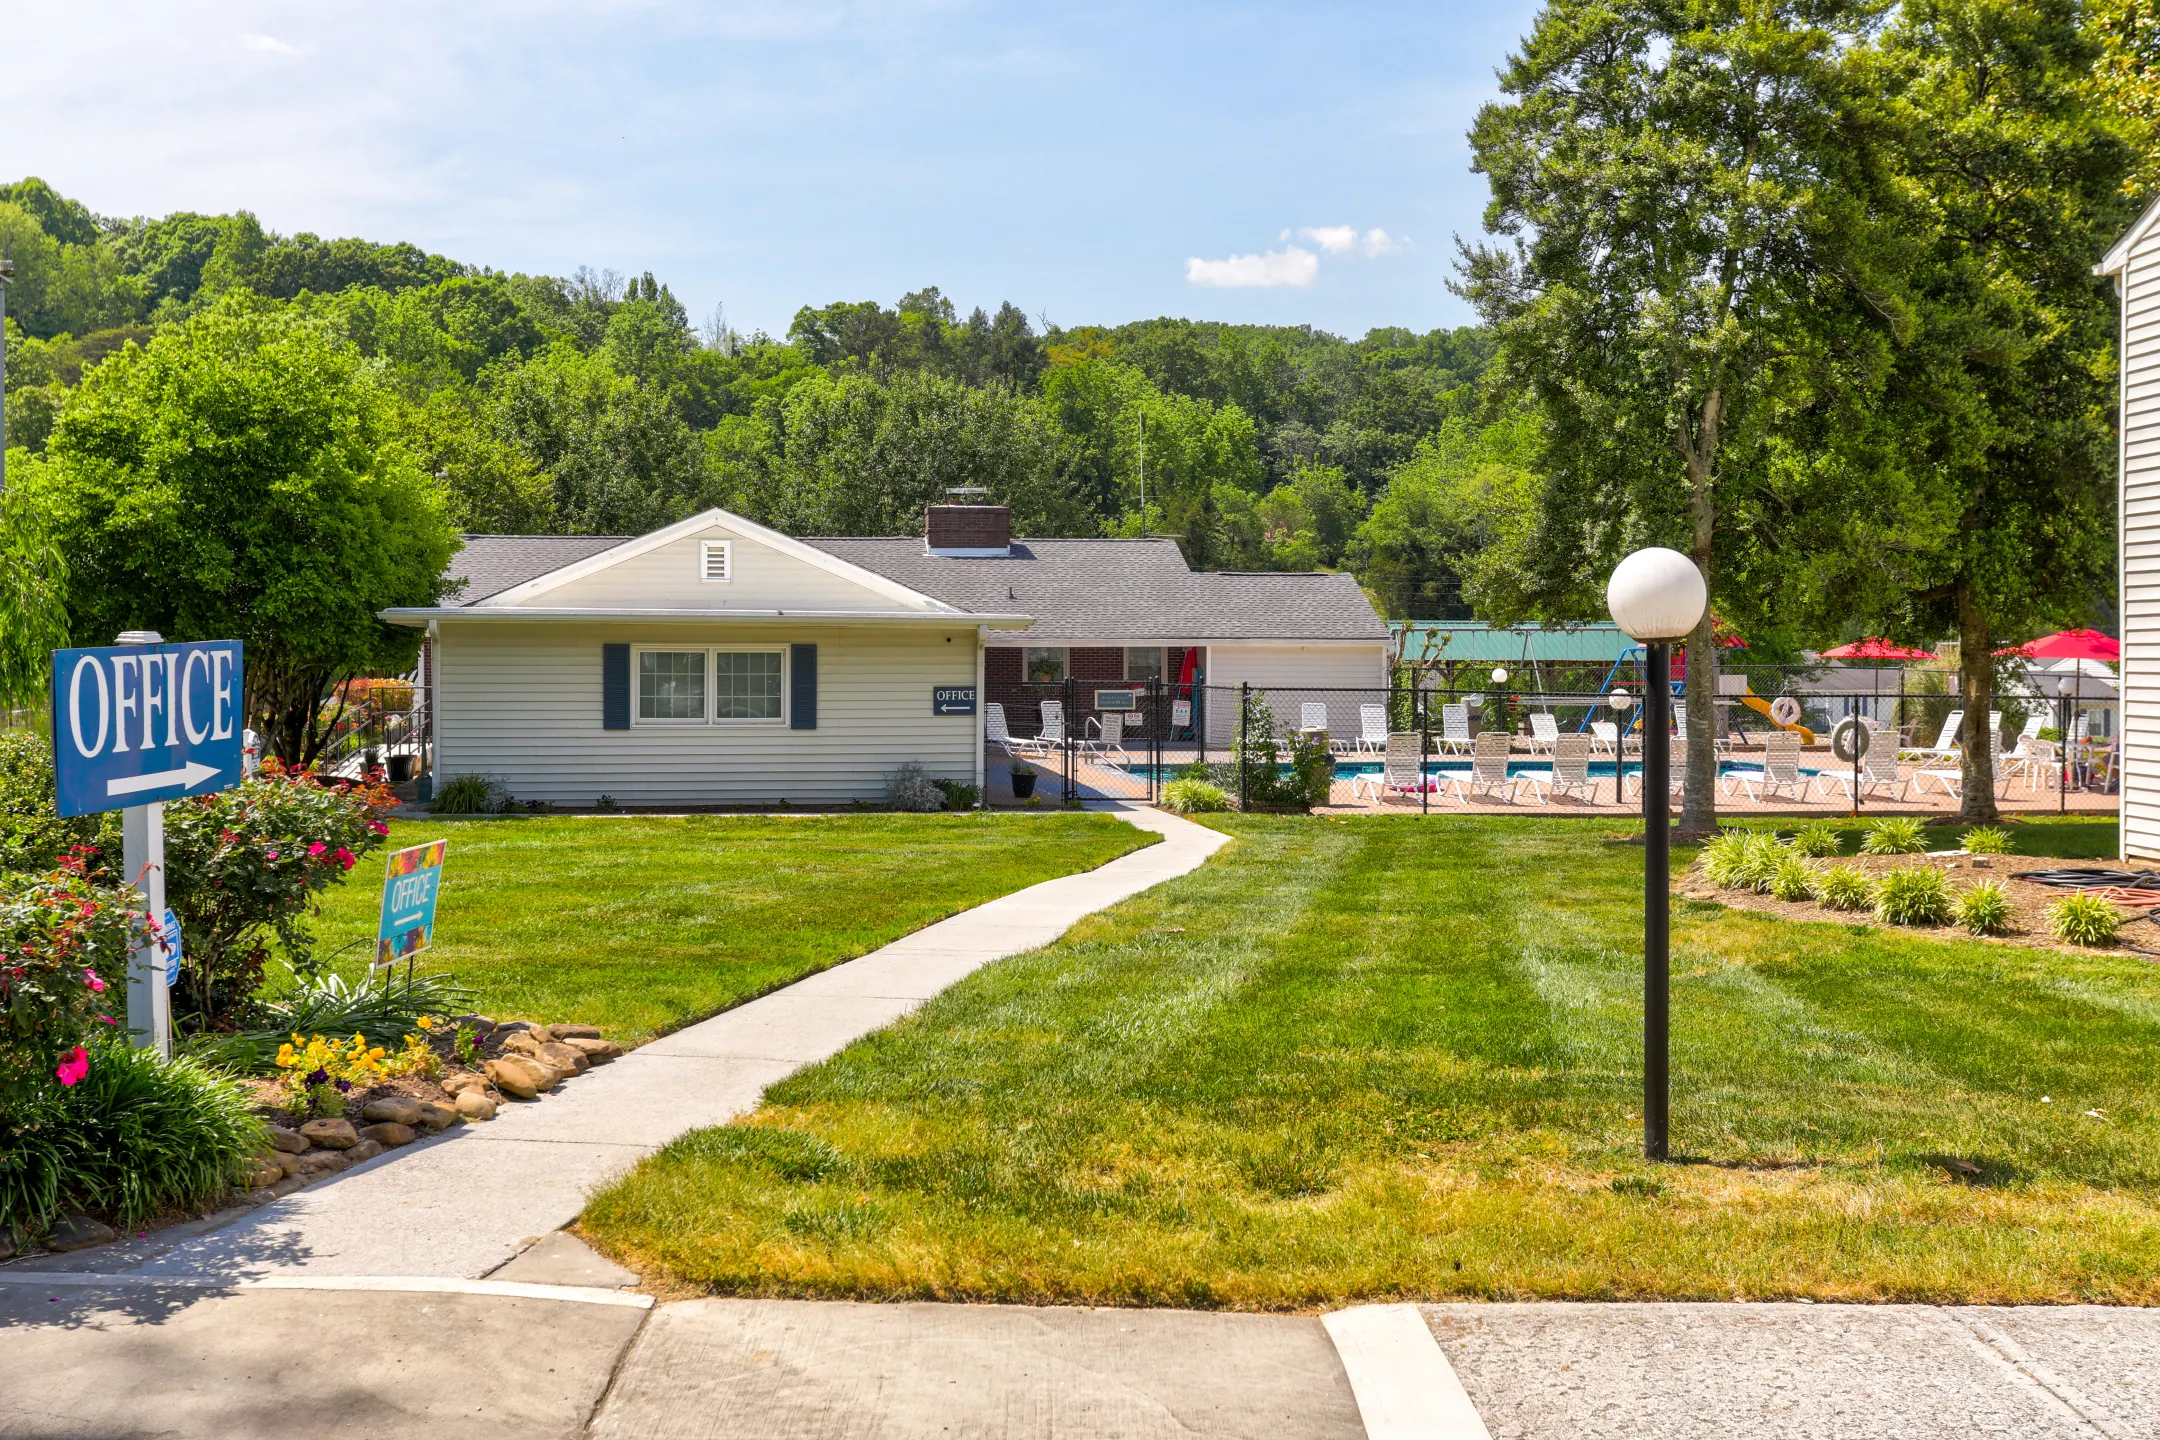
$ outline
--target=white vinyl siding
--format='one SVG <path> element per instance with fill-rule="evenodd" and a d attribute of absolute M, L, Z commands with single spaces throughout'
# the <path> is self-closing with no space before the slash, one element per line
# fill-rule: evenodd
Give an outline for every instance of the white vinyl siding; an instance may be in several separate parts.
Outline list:
<path fill-rule="evenodd" d="M 604 793 L 627 805 L 835 805 L 882 798 L 890 771 L 905 761 L 918 761 L 932 777 L 974 783 L 976 764 L 976 717 L 931 714 L 933 687 L 971 684 L 977 672 L 976 636 L 971 626 L 929 630 L 873 625 L 728 625 L 708 622 L 596 623 L 450 620 L 439 621 L 435 645 L 438 782 L 463 773 L 496 777 L 516 796 L 585 808 Z M 817 645 L 817 729 L 795 730 L 775 720 L 653 723 L 634 719 L 629 731 L 602 728 L 602 645 L 613 641 L 632 644 L 633 712 L 637 712 L 638 656 L 649 651 L 705 654 L 711 683 L 711 656 L 774 653 L 798 642 Z M 788 694 L 783 661 L 781 702 Z"/>
<path fill-rule="evenodd" d="M 1296 725 L 1304 703 L 1323 703 L 1328 706 L 1330 731 L 1340 736 L 1357 734 L 1358 705 L 1375 703 L 1387 683 L 1385 642 L 1276 645 L 1214 642 L 1209 647 L 1209 745 L 1228 745 L 1236 734 L 1238 699 L 1231 693 L 1248 683 L 1267 700 L 1280 725 Z"/>
<path fill-rule="evenodd" d="M 2123 365 L 2121 404 L 2122 462 L 2120 505 L 2122 660 L 2121 666 L 2122 744 L 2121 847 L 2125 857 L 2160 860 L 2160 227 L 2150 227 L 2137 242 L 2122 271 Z"/>
<path fill-rule="evenodd" d="M 865 612 L 904 612 L 919 610 L 848 578 L 715 526 L 701 534 L 686 536 L 517 602 L 538 608 L 691 608 Z M 708 545 L 725 545 L 726 584 L 707 583 Z"/>

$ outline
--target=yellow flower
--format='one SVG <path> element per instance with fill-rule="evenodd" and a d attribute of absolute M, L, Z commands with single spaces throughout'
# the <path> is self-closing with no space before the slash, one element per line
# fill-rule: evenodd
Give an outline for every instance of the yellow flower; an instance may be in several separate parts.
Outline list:
<path fill-rule="evenodd" d="M 432 1029 L 435 1022 L 432 1016 L 422 1015 L 417 1018 L 417 1024 L 420 1029 L 424 1031 Z"/>

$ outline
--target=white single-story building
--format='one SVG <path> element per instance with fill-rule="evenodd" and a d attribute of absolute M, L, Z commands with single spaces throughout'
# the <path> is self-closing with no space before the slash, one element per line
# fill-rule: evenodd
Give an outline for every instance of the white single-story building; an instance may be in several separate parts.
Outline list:
<path fill-rule="evenodd" d="M 1222 687 L 1385 687 L 1388 631 L 1353 578 L 1344 574 L 1229 574 L 1191 571 L 1170 539 L 1013 539 L 1004 506 L 930 506 L 924 537 L 795 539 L 716 508 L 642 537 L 468 536 L 451 570 L 458 587 L 440 606 L 383 611 L 385 620 L 428 630 L 423 672 L 432 729 L 434 781 L 471 773 L 499 779 L 516 797 L 564 804 L 705 805 L 829 804 L 880 798 L 893 767 L 915 760 L 934 777 L 982 785 L 985 700 L 1007 699 L 1016 732 L 1026 733 L 1044 683 L 1178 681 Z"/>
<path fill-rule="evenodd" d="M 2098 274 L 2115 278 L 2120 299 L 2121 331 L 2119 413 L 2118 608 L 2121 645 L 2119 684 L 2121 703 L 2121 856 L 2160 861 L 2160 202 L 2154 202 L 2095 269 Z"/>

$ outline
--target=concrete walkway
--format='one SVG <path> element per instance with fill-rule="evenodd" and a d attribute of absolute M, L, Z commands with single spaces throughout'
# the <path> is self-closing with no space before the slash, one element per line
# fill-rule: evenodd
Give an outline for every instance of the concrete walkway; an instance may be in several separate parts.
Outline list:
<path fill-rule="evenodd" d="M 111 1274 L 234 1277 L 274 1275 L 484 1277 L 540 1238 L 573 1222 L 591 1191 L 680 1133 L 727 1122 L 753 1109 L 767 1086 L 899 1018 L 985 963 L 1053 942 L 1080 918 L 1196 868 L 1228 840 L 1221 834 L 1157 810 L 1118 806 L 1119 817 L 1164 839 L 1088 872 L 1040 883 L 916 931 L 899 941 L 641 1047 L 532 1105 L 508 1105 L 494 1123 L 457 1127 L 262 1207 L 214 1222 L 160 1232 L 145 1241 L 36 1260 L 37 1270 Z"/>

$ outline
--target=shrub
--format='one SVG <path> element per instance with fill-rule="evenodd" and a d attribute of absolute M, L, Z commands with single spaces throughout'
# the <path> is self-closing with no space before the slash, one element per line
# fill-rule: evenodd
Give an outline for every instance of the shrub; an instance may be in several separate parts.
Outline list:
<path fill-rule="evenodd" d="M 1790 856 L 1789 850 L 1772 832 L 1759 832 L 1749 836 L 1744 847 L 1741 865 L 1741 881 L 1743 886 L 1758 893 L 1767 893 L 1771 890 L 1779 865 Z"/>
<path fill-rule="evenodd" d="M 1234 739 L 1230 756 L 1245 798 L 1249 803 L 1307 808 L 1327 802 L 1334 780 L 1333 758 L 1323 740 L 1294 733 L 1288 741 L 1289 755 L 1285 762 L 1273 711 L 1257 694 L 1250 699 L 1238 736 Z"/>
<path fill-rule="evenodd" d="M 91 868 L 94 852 L 77 852 L 47 876 L 0 876 L 0 1110 L 13 1110 L 54 1085 L 75 1086 L 99 1030 L 113 1028 L 107 975 L 124 989 L 130 928 L 141 902 L 137 891 L 111 885 L 109 873 Z"/>
<path fill-rule="evenodd" d="M 1950 918 L 1954 902 L 1953 894 L 1942 872 L 1923 866 L 1887 871 L 1878 878 L 1874 891 L 1875 917 L 1886 923 L 1901 925 L 1937 925 Z"/>
<path fill-rule="evenodd" d="M 1742 884 L 1748 861 L 1748 835 L 1744 831 L 1728 830 L 1720 833 L 1705 844 L 1696 862 L 1704 877 L 1712 884 L 1725 889 L 1739 888 Z"/>
<path fill-rule="evenodd" d="M 2058 939 L 2078 945 L 2105 946 L 2115 942 L 2121 921 L 2120 913 L 2113 904 L 2095 895 L 2079 892 L 2066 896 L 2048 909 L 2047 918 L 2051 932 Z"/>
<path fill-rule="evenodd" d="M 451 778 L 438 787 L 430 804 L 433 813 L 447 815 L 465 815 L 494 813 L 500 810 L 507 793 L 500 781 L 477 775 L 462 775 Z"/>
<path fill-rule="evenodd" d="M 172 996 L 175 1018 L 189 1017 L 195 1029 L 230 1030 L 248 1024 L 262 1013 L 254 994 L 263 982 L 273 936 L 296 975 L 312 980 L 322 973 L 307 920 L 322 890 L 343 880 L 359 859 L 380 846 L 389 829 L 382 815 L 396 800 L 386 786 L 333 786 L 267 761 L 260 775 L 226 791 L 166 805 L 167 900 L 182 923 L 185 960 Z"/>
<path fill-rule="evenodd" d="M 1847 911 L 1864 909 L 1874 904 L 1874 886 L 1870 877 L 1863 871 L 1852 865 L 1838 864 L 1823 867 L 1816 877 L 1817 900 L 1827 908 Z"/>
<path fill-rule="evenodd" d="M 194 1208 L 221 1197 L 239 1180 L 248 1158 L 265 1147 L 265 1132 L 240 1089 L 202 1063 L 184 1056 L 168 1060 L 114 1038 L 94 1046 L 87 1076 L 70 1090 L 50 1092 L 2 1124 L 12 1132 L 10 1145 L 0 1148 L 0 1223 L 34 1231 L 44 1226 L 60 1206 L 78 1206 L 132 1225 L 161 1210 Z"/>
<path fill-rule="evenodd" d="M 471 1004 L 471 994 L 447 975 L 401 975 L 396 967 L 371 967 L 364 977 L 351 983 L 333 974 L 305 982 L 281 1003 L 267 1006 L 264 1027 L 235 1034 L 197 1036 L 187 1046 L 190 1054 L 224 1068 L 250 1073 L 269 1073 L 278 1049 L 294 1035 L 362 1035 L 375 1045 L 391 1046 L 422 1026 L 423 1018 L 459 1013 Z"/>
<path fill-rule="evenodd" d="M 2005 855 L 2011 852 L 2011 836 L 2007 830 L 1997 827 L 1979 827 L 1965 832 L 1964 847 L 1972 855 Z"/>
<path fill-rule="evenodd" d="M 1206 780 L 1187 778 L 1180 778 L 1171 782 L 1162 789 L 1162 806 L 1176 813 L 1185 814 L 1222 812 L 1228 809 L 1228 797 L 1222 789 Z"/>
<path fill-rule="evenodd" d="M 1957 923 L 1975 935 L 1997 935 L 2007 930 L 2011 911 L 2010 901 L 2005 887 L 1998 881 L 1987 880 L 1977 883 L 1957 897 L 1952 914 Z"/>
<path fill-rule="evenodd" d="M 1791 843 L 1791 848 L 1800 855 L 1812 858 L 1827 858 L 1839 855 L 1843 847 L 1842 833 L 1833 822 L 1818 820 L 1809 822 L 1801 827 Z"/>
<path fill-rule="evenodd" d="M 890 809 L 911 813 L 927 813 L 943 810 L 946 798 L 918 762 L 905 762 L 887 776 L 885 802 Z"/>
<path fill-rule="evenodd" d="M 97 843 L 105 816 L 93 815 L 64 819 L 58 817 L 54 803 L 55 781 L 51 747 L 34 731 L 0 731 L 0 871 L 49 871 L 73 850 Z"/>
<path fill-rule="evenodd" d="M 944 808 L 953 811 L 969 811 L 975 809 L 979 796 L 978 788 L 971 784 L 946 780 L 933 780 L 942 797 Z"/>
<path fill-rule="evenodd" d="M 1926 849 L 1920 820 L 1913 817 L 1889 817 L 1878 821 L 1869 827 L 1861 847 L 1864 853 L 1885 855 L 1921 853 Z"/>
<path fill-rule="evenodd" d="M 1788 853 L 1779 860 L 1773 872 L 1769 889 L 1774 898 L 1783 901 L 1805 901 L 1814 897 L 1816 882 L 1816 869 L 1808 860 L 1797 854 Z"/>

